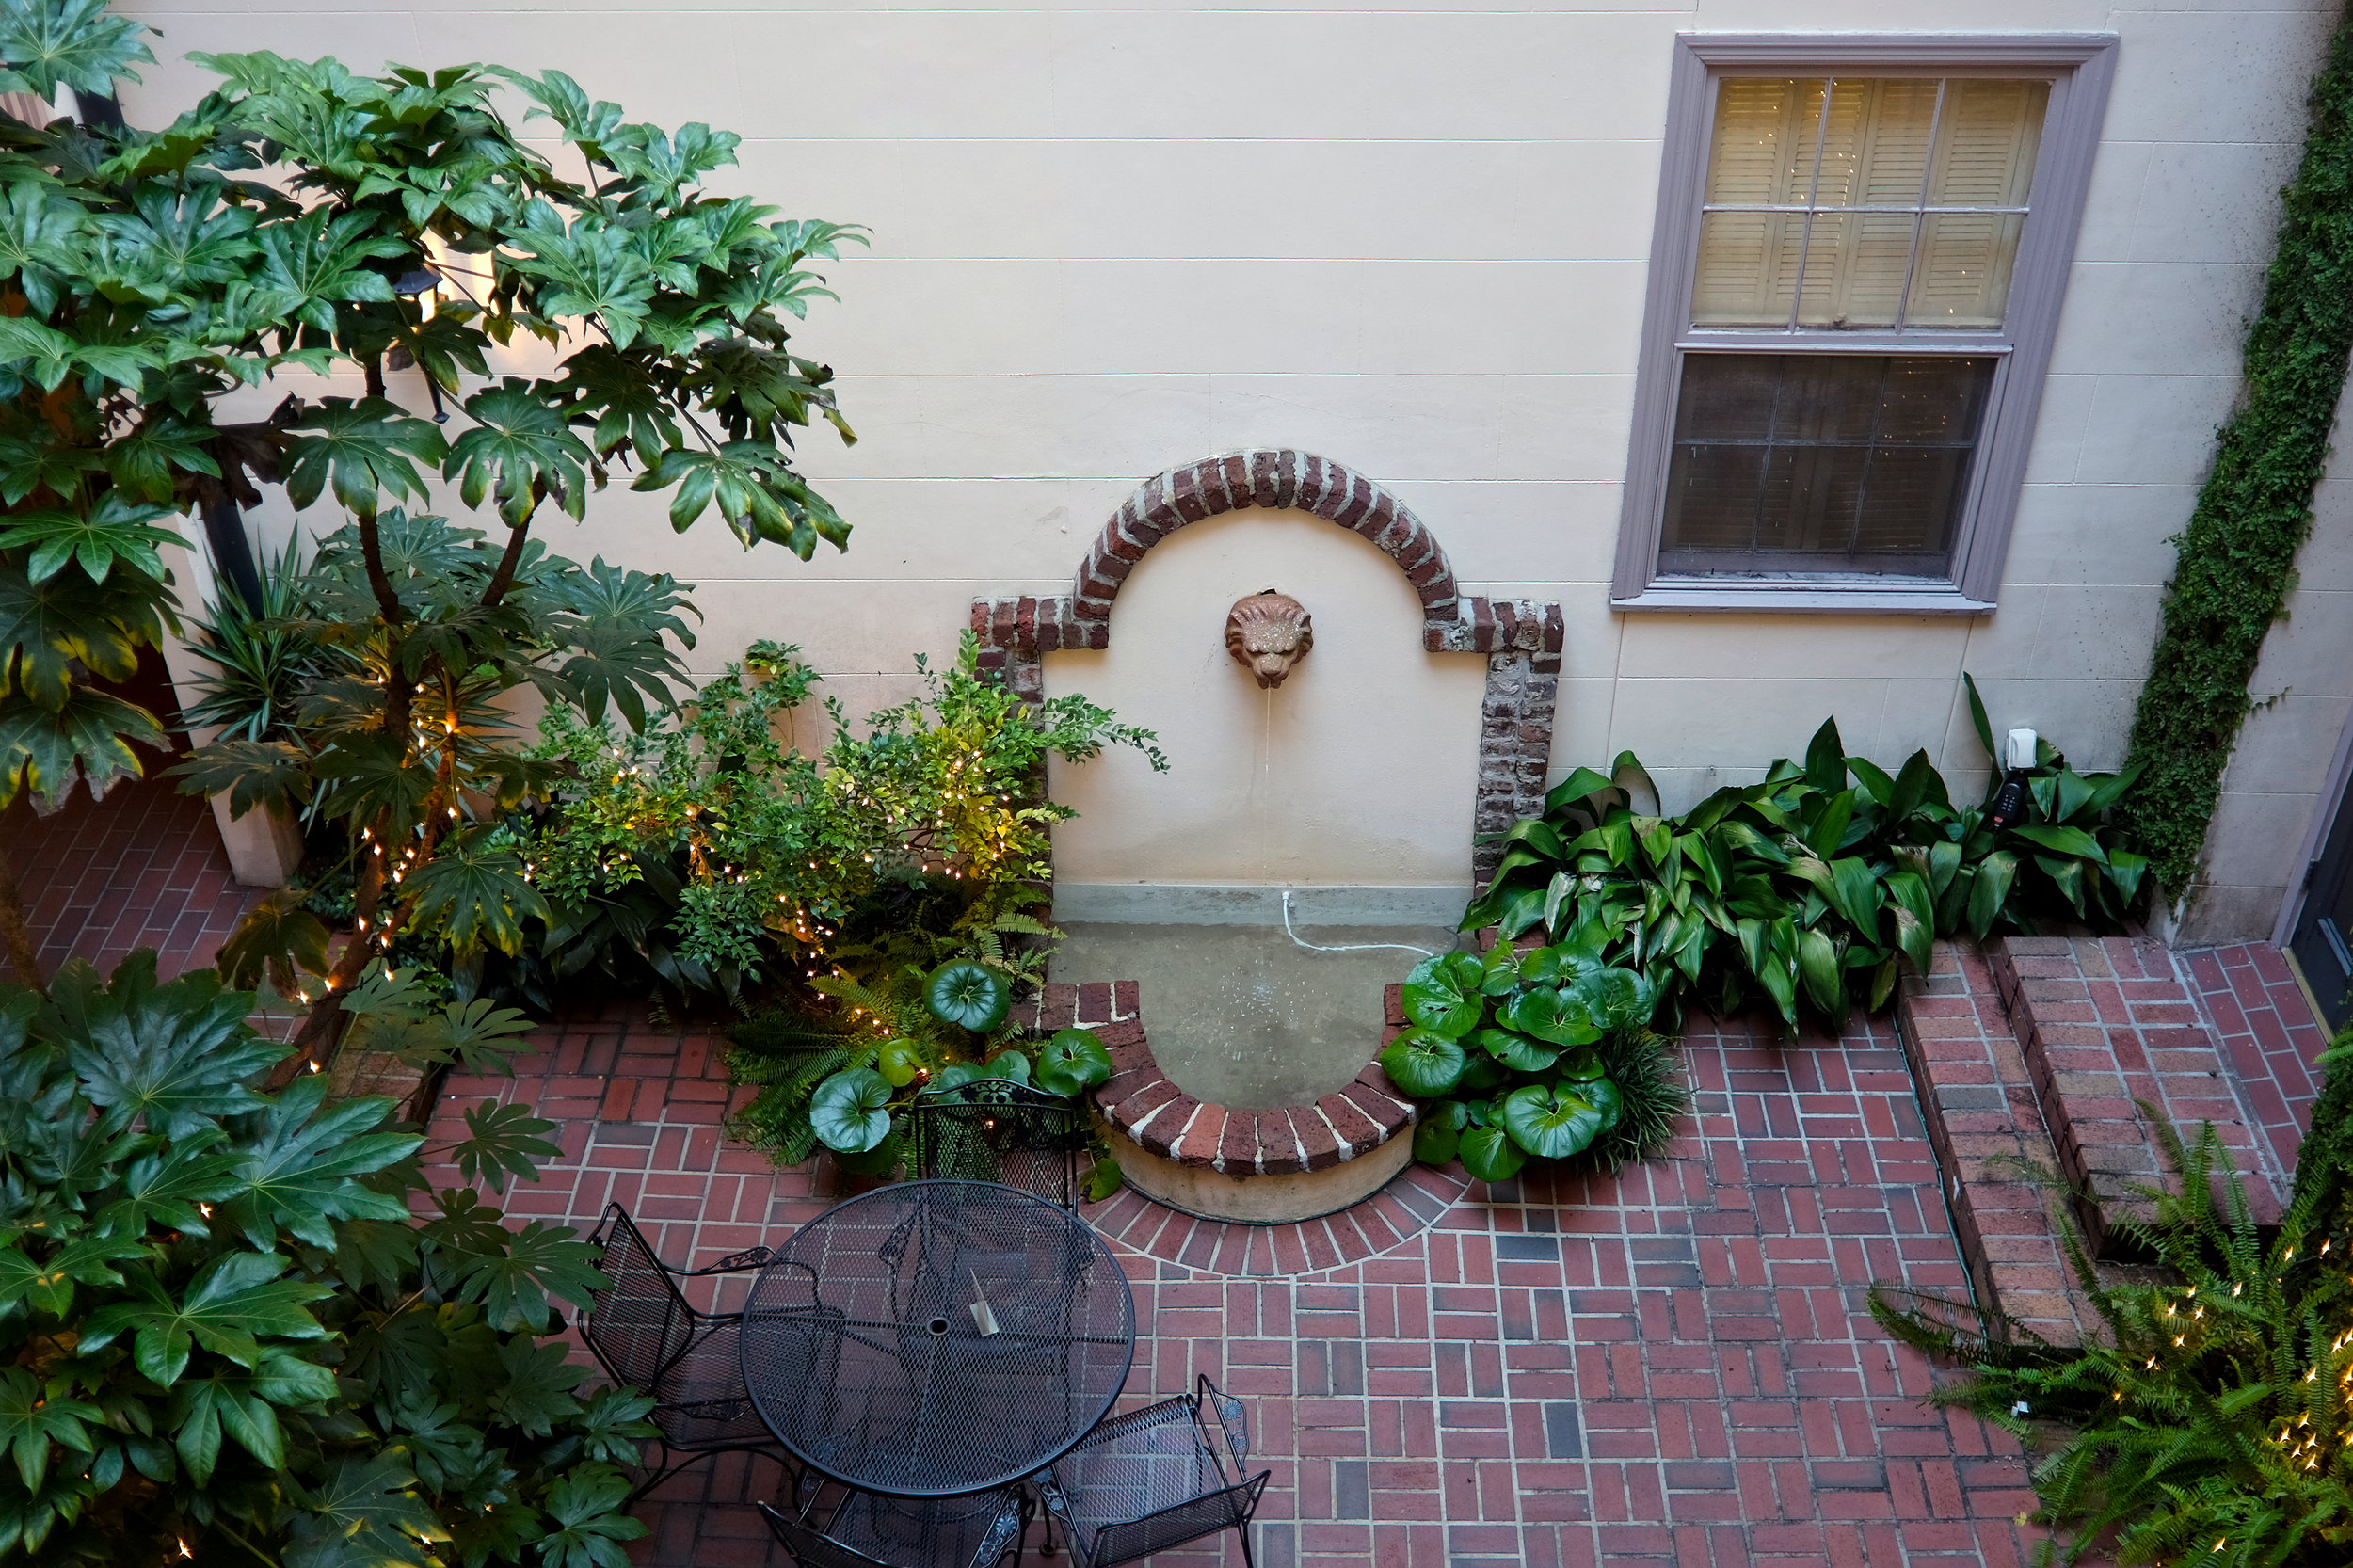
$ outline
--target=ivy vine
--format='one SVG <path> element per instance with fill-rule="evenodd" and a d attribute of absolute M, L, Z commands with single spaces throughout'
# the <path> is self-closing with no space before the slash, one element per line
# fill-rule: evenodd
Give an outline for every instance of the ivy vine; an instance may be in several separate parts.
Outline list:
<path fill-rule="evenodd" d="M 2139 786 L 2121 805 L 2121 813 L 2173 898 L 2190 890 L 2233 742 L 2251 706 L 2249 689 L 2265 636 L 2296 582 L 2294 561 L 2313 524 L 2312 496 L 2327 464 L 2329 434 L 2353 347 L 2353 13 L 2336 31 L 2310 95 L 2312 120 L 2299 169 L 2286 192 L 2277 250 L 2245 348 L 2242 400 L 2219 432 L 2215 462 L 2182 536 L 2150 674 L 2138 698 L 2127 759 L 2143 769 Z"/>

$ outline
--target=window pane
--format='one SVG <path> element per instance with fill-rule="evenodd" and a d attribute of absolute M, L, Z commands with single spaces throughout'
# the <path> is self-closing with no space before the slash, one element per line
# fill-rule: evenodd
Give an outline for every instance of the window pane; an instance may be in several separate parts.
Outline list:
<path fill-rule="evenodd" d="M 1659 565 L 1669 576 L 1740 573 L 1858 573 L 1934 577 L 1945 574 L 1994 360 L 1990 358 L 1825 354 L 1802 355 L 1691 355 L 1683 361 Z"/>
<path fill-rule="evenodd" d="M 1785 328 L 1788 324 L 1795 299 L 1807 222 L 1806 215 L 1748 212 L 1709 213 L 1703 217 L 1691 317 L 1698 326 Z"/>
<path fill-rule="evenodd" d="M 1897 324 L 1912 263 L 1913 235 L 1918 219 L 1913 213 L 1816 214 L 1808 236 L 1797 321 L 1801 327 L 1822 328 L 1886 328 Z"/>
<path fill-rule="evenodd" d="M 2023 220 L 2021 214 L 1931 213 L 1925 216 L 1904 318 L 1906 326 L 1985 329 L 2002 326 Z"/>
<path fill-rule="evenodd" d="M 1820 130 L 1820 111 L 1828 83 L 1820 79 L 1727 78 L 1720 81 L 1706 202 L 1777 205 L 1807 203 Z"/>
<path fill-rule="evenodd" d="M 2046 81 L 1955 78 L 1947 84 L 1928 200 L 1930 206 L 2026 206 L 2050 89 Z"/>
<path fill-rule="evenodd" d="M 2048 81 L 1991 78 L 1725 78 L 1720 80 L 1689 320 L 1697 328 L 1810 330 L 1914 328 L 1995 330 L 2003 326 L 2010 278 L 2050 93 Z"/>
<path fill-rule="evenodd" d="M 1833 84 L 1815 204 L 1822 206 L 1861 205 L 1916 205 L 1920 200 L 1928 166 L 1941 84 L 1935 79 L 1841 79 Z"/>

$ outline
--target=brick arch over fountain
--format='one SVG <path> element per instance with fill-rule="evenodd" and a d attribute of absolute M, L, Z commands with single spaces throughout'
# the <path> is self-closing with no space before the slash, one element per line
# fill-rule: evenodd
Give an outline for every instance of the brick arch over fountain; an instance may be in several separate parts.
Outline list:
<path fill-rule="evenodd" d="M 1289 449 L 1257 449 L 1205 457 L 1145 480 L 1112 515 L 1079 564 L 1068 595 L 977 599 L 970 617 L 985 669 L 996 671 L 1027 701 L 1043 700 L 1043 652 L 1110 648 L 1112 606 L 1128 575 L 1150 549 L 1192 522 L 1246 509 L 1304 510 L 1361 536 L 1390 557 L 1416 589 L 1424 614 L 1423 644 L 1432 652 L 1481 652 L 1488 662 L 1472 823 L 1474 875 L 1482 883 L 1492 872 L 1498 846 L 1476 841 L 1542 809 L 1564 635 L 1562 613 L 1557 601 L 1463 596 L 1436 535 L 1399 499 L 1372 479 L 1327 457 Z"/>

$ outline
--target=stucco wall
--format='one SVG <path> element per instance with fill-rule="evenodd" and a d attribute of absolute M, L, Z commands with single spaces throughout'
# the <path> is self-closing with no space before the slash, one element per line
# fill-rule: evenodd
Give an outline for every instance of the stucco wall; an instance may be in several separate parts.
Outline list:
<path fill-rule="evenodd" d="M 2238 340 L 2301 128 L 2301 93 L 2334 7 L 2218 0 L 2141 11 L 2076 0 L 1771 0 L 1445 9 L 1279 4 L 1075 8 L 708 6 L 575 3 L 332 11 L 309 7 L 141 8 L 171 51 L 256 49 L 434 64 L 477 58 L 563 69 L 643 119 L 708 121 L 745 135 L 740 184 L 791 213 L 868 222 L 876 244 L 834 270 L 843 304 L 820 308 L 802 343 L 838 367 L 857 448 L 812 437 L 808 466 L 858 527 L 849 553 L 803 566 L 772 548 L 746 556 L 715 522 L 674 538 L 657 503 L 616 489 L 550 544 L 663 566 L 700 584 L 709 630 L 692 663 L 709 671 L 761 634 L 803 643 L 852 710 L 905 695 L 913 651 L 946 655 L 974 594 L 1059 591 L 1092 534 L 1139 478 L 1217 450 L 1264 444 L 1321 451 L 1392 487 L 1439 536 L 1467 592 L 1561 600 L 1568 615 L 1555 772 L 1636 749 L 1678 804 L 1792 751 L 1833 712 L 1854 749 L 1893 760 L 1918 745 L 1962 776 L 1980 767 L 1956 687 L 1973 670 L 2002 725 L 2035 725 L 2088 767 L 2117 762 L 2178 529 L 2233 386 Z M 1998 613 L 1978 619 L 1615 615 L 1607 606 L 1673 32 L 1679 29 L 1881 28 L 1910 24 L 1947 29 L 2110 28 L 2122 38 L 2114 88 Z M 1465 737 L 1434 769 L 1467 770 L 1470 726 L 1440 655 L 1424 680 L 1329 716 L 1369 765 L 1417 766 L 1395 736 Z M 1134 714 L 1165 727 L 1182 779 L 1234 779 L 1263 764 L 1265 726 L 1215 705 Z M 1417 867 L 1462 860 L 1466 816 L 1435 807 L 1447 773 L 1366 803 Z M 1124 642 L 1105 661 L 1049 660 L 1050 687 L 1159 705 L 1167 677 L 1128 668 Z M 1161 785 L 1117 762 L 1064 785 L 1093 814 L 1153 816 Z M 1156 874 L 1110 831 L 1080 826 L 1064 839 L 1072 875 Z M 1210 607 L 1176 600 L 1266 572 L 1158 562 L 1172 626 Z M 172 62 L 128 98 L 134 120 L 153 124 L 193 99 L 202 73 Z M 1288 522 L 1223 521 L 1217 549 L 1287 563 Z M 2233 771 L 2242 794 L 2313 766 L 2299 731 L 2287 762 Z M 2296 655 L 2327 666 L 2298 691 L 2345 693 L 2343 640 Z M 1267 879 L 1327 874 L 1315 860 L 1261 858 Z M 1160 876 L 1191 879 L 1173 850 Z"/>

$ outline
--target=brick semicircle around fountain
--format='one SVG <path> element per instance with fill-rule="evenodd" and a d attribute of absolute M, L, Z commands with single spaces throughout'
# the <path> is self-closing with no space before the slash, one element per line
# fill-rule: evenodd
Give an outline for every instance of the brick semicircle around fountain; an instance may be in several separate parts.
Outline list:
<path fill-rule="evenodd" d="M 1282 1223 L 1320 1213 L 1335 1212 L 1372 1197 L 1404 1166 L 1408 1145 L 1388 1146 L 1411 1136 L 1415 1109 L 1376 1062 L 1369 1062 L 1352 1081 L 1312 1102 L 1259 1110 L 1204 1103 L 1169 1080 L 1151 1051 L 1141 1015 L 1140 986 L 1134 982 L 1081 984 L 1049 983 L 1016 1010 L 1020 1026 L 1045 1034 L 1071 1026 L 1089 1029 L 1103 1042 L 1112 1060 L 1113 1075 L 1094 1096 L 1113 1136 L 1115 1153 L 1123 1141 L 1151 1161 L 1167 1161 L 1170 1181 L 1122 1158 L 1131 1186 L 1182 1212 L 1256 1223 Z M 1367 1182 L 1322 1176 L 1383 1151 Z M 1400 986 L 1386 987 L 1383 1044 L 1399 1027 Z M 1201 1179 L 1213 1175 L 1231 1183 L 1238 1200 L 1246 1181 L 1261 1189 L 1251 1201 L 1223 1204 L 1220 1185 Z M 1268 1202 L 1276 1187 L 1297 1189 L 1296 1203 Z"/>

